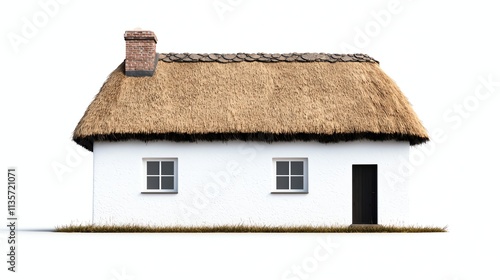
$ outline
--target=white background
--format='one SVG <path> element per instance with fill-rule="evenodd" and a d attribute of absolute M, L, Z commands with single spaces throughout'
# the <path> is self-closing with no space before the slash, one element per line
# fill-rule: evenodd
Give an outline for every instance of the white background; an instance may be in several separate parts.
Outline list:
<path fill-rule="evenodd" d="M 448 225 L 449 234 L 316 235 L 226 234 L 143 235 L 63 234 L 27 231 L 19 233 L 18 274 L 7 272 L 7 264 L 0 265 L 1 279 L 34 279 L 36 275 L 58 279 L 169 279 L 210 278 L 281 279 L 295 265 L 307 267 L 302 279 L 321 279 L 337 277 L 344 279 L 382 278 L 387 279 L 498 279 L 500 273 L 495 267 L 500 247 L 498 239 L 499 187 L 498 177 L 500 100 L 499 37 L 500 18 L 494 1 L 388 1 L 275 1 L 253 0 L 157 1 L 40 1 L 7 1 L 0 3 L 0 87 L 3 99 L 0 106 L 2 138 L 0 165 L 4 171 L 10 166 L 18 167 L 19 185 L 18 215 L 20 227 L 26 229 L 51 229 L 58 225 L 90 222 L 92 207 L 92 156 L 71 141 L 72 131 L 106 78 L 124 59 L 123 31 L 138 27 L 154 31 L 159 39 L 157 50 L 163 52 L 326 52 L 334 53 L 361 52 L 376 58 L 385 72 L 393 78 L 407 96 L 431 136 L 440 132 L 442 136 L 423 146 L 428 152 L 412 162 L 410 190 L 412 220 L 415 224 L 443 226 Z M 325 261 L 311 259 L 316 247 L 330 237 L 337 246 Z M 6 231 L 0 237 L 1 256 L 7 253 Z M 0 207 L 6 215 L 6 192 L 1 192 Z M 489 90 L 483 85 L 489 80 Z"/>

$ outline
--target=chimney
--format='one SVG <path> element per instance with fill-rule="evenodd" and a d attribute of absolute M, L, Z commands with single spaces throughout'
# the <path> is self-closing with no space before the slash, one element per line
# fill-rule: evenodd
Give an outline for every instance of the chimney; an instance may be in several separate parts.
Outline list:
<path fill-rule="evenodd" d="M 153 76 L 158 60 L 156 49 L 157 38 L 153 31 L 137 30 L 125 31 L 124 37 L 126 44 L 125 75 L 129 76 L 138 77 Z"/>

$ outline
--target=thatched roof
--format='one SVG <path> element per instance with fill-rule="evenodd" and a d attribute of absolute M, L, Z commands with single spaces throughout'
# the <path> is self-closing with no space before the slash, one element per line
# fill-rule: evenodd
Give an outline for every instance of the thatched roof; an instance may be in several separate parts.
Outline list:
<path fill-rule="evenodd" d="M 87 110 L 74 131 L 73 140 L 92 151 L 94 141 L 116 141 L 132 139 L 144 140 L 197 141 L 255 140 L 260 141 L 307 141 L 334 142 L 360 139 L 408 141 L 411 145 L 420 144 L 428 140 L 428 135 L 406 98 L 394 82 L 381 69 L 377 61 L 365 55 L 301 54 L 160 54 L 156 71 L 152 77 L 129 77 L 124 74 L 123 64 L 113 71 Z"/>

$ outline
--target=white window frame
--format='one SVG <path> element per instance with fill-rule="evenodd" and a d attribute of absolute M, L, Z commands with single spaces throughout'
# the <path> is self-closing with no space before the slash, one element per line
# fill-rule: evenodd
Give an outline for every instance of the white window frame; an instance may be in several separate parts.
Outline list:
<path fill-rule="evenodd" d="M 274 194 L 307 194 L 308 192 L 308 160 L 307 158 L 289 157 L 291 158 L 284 157 L 280 157 L 278 158 L 273 158 L 273 180 L 272 189 L 271 193 Z M 300 189 L 277 189 L 276 177 L 280 176 L 276 174 L 277 165 L 277 161 L 301 161 L 305 164 L 303 164 L 304 168 L 304 175 L 303 173 L 304 180 L 303 185 L 304 183 L 304 188 L 299 190 Z M 289 174 L 288 176 L 293 177 L 294 175 Z M 289 169 L 289 172 L 291 172 L 291 169 Z"/>
<path fill-rule="evenodd" d="M 143 170 L 142 175 L 143 176 L 142 183 L 143 181 L 142 189 L 141 193 L 148 194 L 177 194 L 178 192 L 178 159 L 176 158 L 143 158 Z M 147 189 L 147 180 L 148 176 L 147 171 L 147 162 L 151 161 L 159 162 L 164 161 L 172 161 L 174 164 L 174 189 Z M 161 170 L 160 168 L 160 173 L 159 177 L 161 177 Z M 161 180 L 160 182 L 160 187 L 161 185 Z M 161 169 L 161 165 L 160 163 L 160 167 Z"/>

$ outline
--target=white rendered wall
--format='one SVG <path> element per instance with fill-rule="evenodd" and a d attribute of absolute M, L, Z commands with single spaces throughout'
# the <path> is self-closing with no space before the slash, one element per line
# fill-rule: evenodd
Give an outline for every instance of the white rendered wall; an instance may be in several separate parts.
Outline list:
<path fill-rule="evenodd" d="M 400 224 L 406 221 L 409 207 L 407 181 L 398 171 L 399 165 L 409 157 L 409 143 L 390 141 L 384 142 L 362 141 L 325 144 L 311 142 L 274 143 L 270 144 L 257 142 L 205 142 L 191 143 L 126 141 L 128 142 L 95 142 L 94 147 L 94 223 L 130 223 L 161 225 L 212 225 L 235 224 L 280 225 L 347 225 L 352 223 L 352 164 L 378 164 L 378 224 Z M 271 194 L 275 183 L 272 160 L 277 157 L 308 158 L 308 194 Z M 153 157 L 178 158 L 178 194 L 143 194 L 144 184 L 143 158 Z"/>

